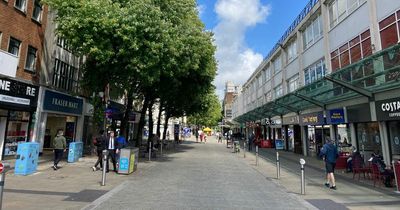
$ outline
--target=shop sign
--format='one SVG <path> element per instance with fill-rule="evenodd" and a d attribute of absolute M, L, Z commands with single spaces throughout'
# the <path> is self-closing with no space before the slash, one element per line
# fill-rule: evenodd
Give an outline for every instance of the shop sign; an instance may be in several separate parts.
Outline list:
<path fill-rule="evenodd" d="M 270 126 L 277 125 L 281 125 L 281 120 L 279 119 L 274 119 L 276 120 L 270 119 L 265 119 L 266 121 L 265 120 L 265 125 L 269 125 L 267 126 L 272 125 Z"/>
<path fill-rule="evenodd" d="M 329 110 L 327 116 L 327 124 L 340 124 L 345 123 L 344 109 L 333 109 L 333 110 Z"/>
<path fill-rule="evenodd" d="M 376 104 L 376 108 L 377 120 L 399 120 L 400 118 L 400 98 L 396 98 L 398 99 L 390 99 L 381 101 L 377 101 L 375 104 Z"/>
<path fill-rule="evenodd" d="M 37 95 L 39 88 L 40 87 L 36 86 L 17 81 L 9 79 L 4 78 L 0 78 L 0 102 L 25 106 L 31 106 L 36 107 L 37 105 Z"/>
<path fill-rule="evenodd" d="M 305 114 L 300 116 L 300 124 L 303 125 L 323 125 L 324 123 L 324 119 L 323 112 L 317 112 L 315 113 Z"/>
<path fill-rule="evenodd" d="M 283 125 L 294 125 L 299 124 L 299 117 L 297 116 L 293 116 L 289 117 L 283 117 L 282 122 Z"/>
<path fill-rule="evenodd" d="M 275 142 L 275 149 L 278 150 L 283 150 L 284 148 L 284 143 L 283 139 L 276 139 Z"/>
<path fill-rule="evenodd" d="M 82 115 L 83 109 L 83 101 L 82 99 L 63 94 L 47 90 L 46 89 L 44 98 L 43 109 L 47 111 L 53 111 L 66 113 L 71 114 Z"/>

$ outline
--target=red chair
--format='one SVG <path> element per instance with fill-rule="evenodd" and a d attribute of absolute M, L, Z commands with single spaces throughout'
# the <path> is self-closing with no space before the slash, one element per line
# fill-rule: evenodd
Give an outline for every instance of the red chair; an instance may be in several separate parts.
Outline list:
<path fill-rule="evenodd" d="M 369 173 L 370 169 L 363 166 L 363 163 L 361 159 L 357 158 L 353 158 L 352 162 L 353 178 L 354 179 L 356 174 L 358 174 L 358 180 L 360 180 L 360 175 L 362 172 L 364 176 L 364 180 L 366 178 L 365 173 Z"/>
<path fill-rule="evenodd" d="M 380 182 L 379 183 L 379 185 L 380 187 L 383 181 L 384 177 L 381 173 L 378 168 L 378 165 L 373 163 L 371 164 L 372 168 L 371 166 L 372 172 L 372 177 L 374 181 L 374 188 L 376 185 L 376 181 Z"/>

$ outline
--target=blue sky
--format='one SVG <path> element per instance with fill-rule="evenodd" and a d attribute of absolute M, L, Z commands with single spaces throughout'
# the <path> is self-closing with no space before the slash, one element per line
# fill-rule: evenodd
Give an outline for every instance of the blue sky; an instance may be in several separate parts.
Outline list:
<path fill-rule="evenodd" d="M 217 48 L 216 57 L 218 61 L 218 74 L 214 82 L 217 87 L 217 93 L 222 97 L 225 82 L 229 80 L 237 84 L 244 84 L 266 55 L 305 6 L 309 0 L 197 0 L 201 19 L 205 24 L 207 29 L 214 32 L 216 41 Z"/>

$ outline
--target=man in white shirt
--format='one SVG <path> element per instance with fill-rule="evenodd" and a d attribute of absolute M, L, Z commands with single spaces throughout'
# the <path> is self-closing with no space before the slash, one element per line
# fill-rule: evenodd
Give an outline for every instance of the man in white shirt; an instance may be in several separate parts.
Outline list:
<path fill-rule="evenodd" d="M 109 136 L 107 139 L 106 143 L 106 147 L 108 151 L 108 153 L 106 165 L 106 172 L 109 172 L 109 161 L 110 157 L 113 165 L 114 172 L 117 172 L 116 163 L 116 155 L 119 151 L 117 148 L 117 143 L 116 139 L 114 135 L 114 131 L 110 131 Z"/>

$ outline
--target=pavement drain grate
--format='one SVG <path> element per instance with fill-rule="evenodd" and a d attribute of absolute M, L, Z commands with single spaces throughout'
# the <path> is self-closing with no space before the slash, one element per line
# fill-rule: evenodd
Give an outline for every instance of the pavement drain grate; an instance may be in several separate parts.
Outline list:
<path fill-rule="evenodd" d="M 109 191 L 101 190 L 83 190 L 77 193 L 70 194 L 70 196 L 63 200 L 65 201 L 84 202 L 92 202 L 101 196 L 108 192 Z"/>
<path fill-rule="evenodd" d="M 331 210 L 348 210 L 348 208 L 342 204 L 338 203 L 335 202 L 329 199 L 307 199 L 306 201 L 310 203 L 314 206 L 318 208 L 318 209 Z"/>

